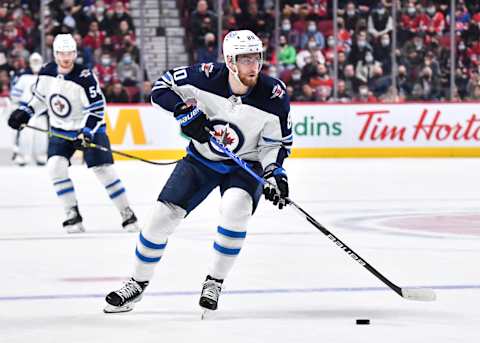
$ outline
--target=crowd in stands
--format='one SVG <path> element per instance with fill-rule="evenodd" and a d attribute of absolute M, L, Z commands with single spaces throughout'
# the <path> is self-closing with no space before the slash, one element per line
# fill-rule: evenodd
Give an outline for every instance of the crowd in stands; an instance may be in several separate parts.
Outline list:
<path fill-rule="evenodd" d="M 45 63 L 54 60 L 52 46 L 55 35 L 59 33 L 72 33 L 77 43 L 78 54 L 77 62 L 87 65 L 95 71 L 108 102 L 140 102 L 141 88 L 146 89 L 149 93 L 150 83 L 146 77 L 144 84 L 140 84 L 141 72 L 139 65 L 139 50 L 136 44 L 135 27 L 129 11 L 129 1 L 102 0 L 98 1 L 52 0 L 47 3 L 44 14 L 44 21 L 46 52 L 43 57 Z M 11 82 L 17 75 L 27 68 L 29 55 L 34 52 L 41 52 L 40 11 L 40 1 L 2 1 L 0 5 L 0 96 L 8 96 Z"/>
<path fill-rule="evenodd" d="M 225 3 L 222 24 L 223 32 L 217 32 L 217 12 L 212 10 L 216 2 L 203 0 L 197 1 L 186 0 L 184 4 L 185 25 L 192 28 L 190 40 L 192 59 L 196 62 L 208 62 L 217 61 L 217 39 L 221 39 L 229 30 L 242 28 L 251 30 L 261 37 L 265 47 L 264 72 L 285 82 L 289 93 L 293 101 L 387 102 L 394 101 L 438 101 L 450 99 L 450 0 L 398 0 L 397 23 L 392 20 L 392 0 L 363 0 L 351 1 L 339 0 L 337 45 L 335 45 L 332 1 L 322 0 L 281 0 L 281 22 L 279 43 L 275 43 L 274 26 L 275 20 L 274 1 L 232 0 Z M 480 0 L 456 0 L 455 25 L 456 55 L 454 100 L 480 100 Z M 397 43 L 395 52 L 397 67 L 395 74 L 396 92 L 392 76 L 392 32 L 395 24 L 397 32 L 396 37 Z M 338 68 L 337 99 L 333 99 L 334 56 L 335 48 L 338 53 Z"/>
<path fill-rule="evenodd" d="M 280 0 L 280 37 L 277 45 L 274 32 L 275 13 L 273 0 L 224 0 L 222 23 L 223 32 L 217 32 L 218 12 L 215 7 L 219 2 L 212 0 L 178 0 L 187 34 L 187 43 L 193 62 L 210 62 L 219 60 L 218 43 L 230 29 L 250 29 L 262 39 L 265 47 L 264 73 L 283 80 L 293 101 L 338 101 L 342 102 L 415 101 L 438 101 L 450 99 L 450 0 L 400 0 L 395 23 L 392 17 L 392 0 L 339 0 L 337 46 L 333 34 L 333 9 L 331 0 Z M 44 20 L 46 53 L 43 57 L 46 62 L 53 61 L 52 42 L 57 33 L 72 33 L 78 44 L 78 61 L 94 69 L 109 102 L 140 102 L 141 89 L 148 95 L 151 85 L 144 70 L 145 82 L 140 84 L 139 50 L 136 44 L 135 28 L 130 12 L 129 0 L 82 1 L 78 0 L 52 0 L 47 3 Z M 26 68 L 29 54 L 40 51 L 40 1 L 13 0 L 0 2 L 0 96 L 8 96 L 12 78 Z M 455 31 L 456 54 L 454 100 L 480 100 L 480 0 L 456 0 Z M 395 25 L 397 31 L 395 55 L 397 67 L 392 80 L 392 33 Z M 338 52 L 337 99 L 334 99 L 334 49 Z"/>

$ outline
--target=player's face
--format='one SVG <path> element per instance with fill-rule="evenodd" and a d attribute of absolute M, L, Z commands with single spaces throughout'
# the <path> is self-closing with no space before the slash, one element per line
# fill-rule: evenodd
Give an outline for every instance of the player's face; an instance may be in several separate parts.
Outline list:
<path fill-rule="evenodd" d="M 73 51 L 70 51 L 66 52 L 56 52 L 56 61 L 59 66 L 63 69 L 69 69 L 74 66 L 73 65 L 76 57 L 76 53 Z"/>
<path fill-rule="evenodd" d="M 245 86 L 249 87 L 253 87 L 257 83 L 261 62 L 261 58 L 260 54 L 257 53 L 253 54 L 246 54 L 237 56 L 236 63 L 238 70 L 238 76 L 240 80 Z"/>

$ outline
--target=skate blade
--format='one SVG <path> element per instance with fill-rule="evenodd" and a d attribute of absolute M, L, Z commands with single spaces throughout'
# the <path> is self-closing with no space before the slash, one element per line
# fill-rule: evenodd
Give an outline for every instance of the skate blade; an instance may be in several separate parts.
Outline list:
<path fill-rule="evenodd" d="M 213 310 L 202 308 L 203 311 L 201 315 L 201 320 L 206 320 L 215 318 L 215 311 Z"/>
<path fill-rule="evenodd" d="M 72 225 L 70 226 L 66 226 L 65 228 L 67 232 L 67 233 L 72 234 L 77 233 L 81 233 L 85 232 L 85 228 L 84 228 L 83 224 L 79 223 L 79 224 Z"/>
<path fill-rule="evenodd" d="M 123 306 L 115 306 L 107 304 L 103 310 L 103 312 L 108 314 L 115 313 L 121 313 L 128 312 L 132 311 L 134 307 L 134 303 L 130 303 Z"/>
<path fill-rule="evenodd" d="M 142 231 L 137 223 L 133 223 L 128 225 L 123 228 L 126 232 L 135 233 Z"/>

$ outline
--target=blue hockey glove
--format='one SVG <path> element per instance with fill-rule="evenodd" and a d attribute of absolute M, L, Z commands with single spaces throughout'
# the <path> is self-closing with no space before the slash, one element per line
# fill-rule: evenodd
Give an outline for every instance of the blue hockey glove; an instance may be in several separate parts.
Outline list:
<path fill-rule="evenodd" d="M 280 166 L 275 163 L 273 163 L 268 166 L 265 169 L 263 176 L 268 183 L 265 184 L 264 189 L 264 194 L 266 199 L 273 202 L 273 204 L 281 209 L 287 204 L 286 198 L 287 198 L 289 194 L 288 179 L 285 170 Z"/>
<path fill-rule="evenodd" d="M 34 112 L 32 108 L 28 106 L 21 106 L 21 107 L 12 112 L 8 120 L 8 125 L 13 129 L 17 130 L 21 130 L 23 124 L 27 124 Z"/>
<path fill-rule="evenodd" d="M 201 143 L 205 143 L 209 141 L 210 135 L 205 131 L 205 127 L 209 127 L 209 121 L 206 116 L 201 110 L 194 106 L 189 106 L 184 103 L 178 103 L 175 107 L 174 114 L 175 118 L 179 123 L 181 127 L 181 131 L 187 136 Z"/>
<path fill-rule="evenodd" d="M 73 142 L 74 148 L 78 150 L 82 150 L 89 147 L 89 146 L 92 142 L 94 134 L 90 128 L 86 127 L 84 127 L 79 133 Z"/>

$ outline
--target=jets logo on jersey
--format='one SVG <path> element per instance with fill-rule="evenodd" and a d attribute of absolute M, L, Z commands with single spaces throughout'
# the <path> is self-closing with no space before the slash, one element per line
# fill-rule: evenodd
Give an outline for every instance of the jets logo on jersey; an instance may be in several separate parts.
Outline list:
<path fill-rule="evenodd" d="M 90 70 L 86 69 L 85 69 L 83 70 L 82 70 L 79 76 L 82 77 L 86 78 L 90 76 L 91 74 Z"/>
<path fill-rule="evenodd" d="M 200 71 L 204 73 L 205 74 L 207 78 L 209 78 L 211 73 L 212 73 L 214 67 L 213 63 L 202 63 L 200 69 Z"/>
<path fill-rule="evenodd" d="M 273 89 L 272 92 L 272 97 L 271 95 L 270 99 L 273 99 L 277 97 L 281 99 L 284 96 L 285 92 L 279 84 L 276 84 Z"/>
<path fill-rule="evenodd" d="M 50 107 L 53 113 L 57 116 L 61 118 L 65 118 L 70 115 L 71 109 L 71 105 L 67 98 L 60 94 L 52 94 L 49 100 Z"/>
<path fill-rule="evenodd" d="M 245 141 L 243 133 L 240 130 L 236 125 L 220 120 L 211 120 L 215 138 L 222 142 L 227 148 L 235 153 L 241 149 Z M 212 152 L 220 156 L 225 157 L 227 156 L 217 147 L 209 142 L 209 145 Z"/>

